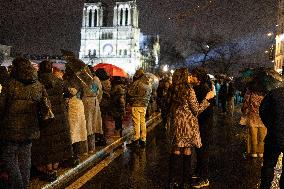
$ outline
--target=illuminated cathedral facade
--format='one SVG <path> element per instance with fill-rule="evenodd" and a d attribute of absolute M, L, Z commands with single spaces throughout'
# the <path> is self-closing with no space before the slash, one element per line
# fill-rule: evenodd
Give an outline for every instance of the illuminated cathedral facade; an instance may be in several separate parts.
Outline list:
<path fill-rule="evenodd" d="M 112 26 L 107 26 L 106 21 L 108 16 L 106 13 L 107 6 L 101 2 L 91 3 L 84 3 L 83 18 L 81 32 L 81 44 L 79 57 L 86 63 L 90 65 L 95 65 L 99 63 L 109 63 L 122 68 L 130 74 L 133 74 L 137 68 L 141 66 L 141 60 L 140 62 L 141 55 L 139 47 L 140 33 L 140 29 L 138 23 L 139 12 L 137 8 L 136 0 L 132 1 L 116 2 L 113 8 Z"/>

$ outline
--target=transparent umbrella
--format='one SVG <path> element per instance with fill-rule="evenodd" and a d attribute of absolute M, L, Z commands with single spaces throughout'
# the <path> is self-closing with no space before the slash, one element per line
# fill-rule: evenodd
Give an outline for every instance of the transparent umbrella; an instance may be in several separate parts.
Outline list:
<path fill-rule="evenodd" d="M 252 81 L 249 84 L 250 89 L 254 91 L 267 92 L 268 92 L 279 87 L 283 87 L 284 85 L 283 81 L 284 81 L 283 77 L 277 72 L 274 70 L 270 68 L 258 68 L 254 70 L 253 77 Z"/>

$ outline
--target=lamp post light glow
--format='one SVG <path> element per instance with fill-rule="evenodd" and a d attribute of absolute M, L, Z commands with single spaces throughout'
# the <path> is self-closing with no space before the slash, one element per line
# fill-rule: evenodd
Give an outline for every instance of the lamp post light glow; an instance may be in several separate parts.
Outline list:
<path fill-rule="evenodd" d="M 164 72 L 168 72 L 169 68 L 169 66 L 168 65 L 164 65 L 163 70 Z"/>
<path fill-rule="evenodd" d="M 266 36 L 270 37 L 274 34 L 271 32 L 270 32 L 266 34 L 268 35 Z"/>

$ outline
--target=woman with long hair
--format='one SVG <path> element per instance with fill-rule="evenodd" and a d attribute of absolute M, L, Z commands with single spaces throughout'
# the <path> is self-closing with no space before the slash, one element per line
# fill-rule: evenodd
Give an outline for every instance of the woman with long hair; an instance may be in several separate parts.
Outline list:
<path fill-rule="evenodd" d="M 210 103 L 207 101 L 214 97 L 214 92 L 212 91 L 208 92 L 206 96 L 202 102 L 198 103 L 192 84 L 198 82 L 196 77 L 190 75 L 186 68 L 180 68 L 175 71 L 173 75 L 173 83 L 170 94 L 171 111 L 172 123 L 170 132 L 171 138 L 172 151 L 170 161 L 170 188 L 178 188 L 188 184 L 189 184 L 189 180 L 191 171 L 191 149 L 195 147 L 199 148 L 202 146 L 197 116 L 208 107 Z"/>

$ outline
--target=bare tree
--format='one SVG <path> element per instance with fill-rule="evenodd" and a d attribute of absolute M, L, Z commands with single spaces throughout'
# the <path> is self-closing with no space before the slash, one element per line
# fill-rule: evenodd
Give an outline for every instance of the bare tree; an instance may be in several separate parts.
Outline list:
<path fill-rule="evenodd" d="M 200 62 L 202 67 L 204 67 L 207 61 L 211 59 L 210 54 L 221 44 L 223 40 L 221 36 L 216 35 L 204 36 L 199 35 L 191 38 L 189 43 L 190 47 L 193 51 L 195 53 L 201 54 L 203 56 Z"/>
<path fill-rule="evenodd" d="M 199 35 L 190 39 L 189 47 L 193 52 L 193 54 L 197 54 L 199 58 L 197 58 L 190 64 L 197 64 L 207 68 L 216 73 L 228 74 L 233 68 L 238 69 L 244 67 L 240 64 L 242 57 L 242 49 L 238 43 L 233 42 L 229 42 L 221 37 L 222 36 L 211 34 L 213 35 L 205 36 Z"/>
<path fill-rule="evenodd" d="M 242 49 L 238 43 L 230 42 L 229 42 L 214 50 L 214 54 L 210 60 L 210 64 L 208 64 L 206 65 L 215 71 L 215 72 L 224 74 L 228 75 L 230 71 L 230 69 L 236 66 L 240 68 L 241 67 L 240 61 L 242 57 Z"/>
<path fill-rule="evenodd" d="M 161 49 L 160 53 L 161 53 L 160 61 L 162 65 L 168 65 L 171 67 L 175 67 L 184 66 L 185 64 L 185 58 L 182 53 L 178 50 L 174 44 L 168 41 L 165 41 L 161 43 Z"/>

